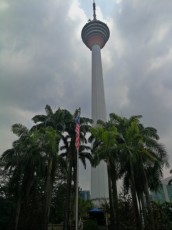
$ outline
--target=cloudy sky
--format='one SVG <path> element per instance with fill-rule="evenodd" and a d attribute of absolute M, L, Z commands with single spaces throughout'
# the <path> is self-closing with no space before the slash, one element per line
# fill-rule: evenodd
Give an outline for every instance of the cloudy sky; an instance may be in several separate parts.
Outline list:
<path fill-rule="evenodd" d="M 59 107 L 68 109 L 72 112 L 80 106 L 82 111 L 82 115 L 90 117 L 91 111 L 91 53 L 82 42 L 80 35 L 82 28 L 92 15 L 92 0 L 85 0 L 0 0 L 0 153 L 9 148 L 15 137 L 11 132 L 11 125 L 15 123 L 21 123 L 29 127 L 32 125 L 31 118 L 37 114 L 44 114 L 45 105 L 49 104 L 55 110 Z M 97 18 L 107 23 L 111 32 L 110 39 L 102 51 L 102 56 L 107 113 L 114 112 L 122 116 L 143 115 L 142 122 L 147 126 L 152 126 L 157 129 L 162 143 L 167 147 L 170 163 L 172 159 L 172 77 L 172 4 L 171 0 L 97 0 Z M 83 189 L 89 189 L 90 166 L 87 171 L 80 169 L 80 184 Z M 165 171 L 165 176 L 169 175 L 169 169 Z"/>

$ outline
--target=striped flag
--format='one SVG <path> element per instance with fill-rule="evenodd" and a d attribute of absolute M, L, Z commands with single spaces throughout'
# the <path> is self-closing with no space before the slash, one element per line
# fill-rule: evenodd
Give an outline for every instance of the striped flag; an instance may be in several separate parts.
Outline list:
<path fill-rule="evenodd" d="M 75 129 L 76 135 L 75 144 L 77 151 L 79 151 L 80 143 L 80 110 L 78 110 L 76 118 L 76 125 Z"/>

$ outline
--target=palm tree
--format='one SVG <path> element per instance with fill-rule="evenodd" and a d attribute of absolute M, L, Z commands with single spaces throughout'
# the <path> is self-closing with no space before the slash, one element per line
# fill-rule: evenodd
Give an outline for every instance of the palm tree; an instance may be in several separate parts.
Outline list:
<path fill-rule="evenodd" d="M 53 112 L 52 108 L 48 105 L 47 104 L 45 108 L 46 114 L 47 115 L 37 115 L 32 118 L 32 120 L 37 124 L 32 128 L 35 129 L 39 129 L 43 127 L 51 127 L 56 131 L 57 131 L 61 138 L 64 143 L 68 146 L 68 140 L 65 138 L 67 134 L 65 131 L 66 131 L 66 127 L 70 126 L 71 119 L 73 122 L 73 117 L 69 111 L 60 109 L 60 107 L 57 111 Z M 68 173 L 67 178 L 67 185 L 68 189 L 66 190 L 71 190 L 69 181 L 71 181 L 71 169 L 72 170 L 70 164 L 71 166 L 71 160 L 69 160 L 69 167 L 68 167 L 70 170 L 67 170 Z M 69 195 L 68 193 L 66 199 L 70 199 Z M 71 159 L 71 154 L 69 156 Z M 66 222 L 65 220 L 65 224 L 67 224 Z M 66 159 L 68 159 L 67 156 Z M 66 212 L 65 213 L 67 216 Z M 68 205 L 68 202 L 67 203 Z"/>
<path fill-rule="evenodd" d="M 165 148 L 162 144 L 158 143 L 159 137 L 155 128 L 149 127 L 144 128 L 142 124 L 140 124 L 139 127 L 140 133 L 142 137 L 143 145 L 141 150 L 140 159 L 141 164 L 140 171 L 142 171 L 143 179 L 144 183 L 143 184 L 143 189 L 146 199 L 148 210 L 148 211 L 150 218 L 150 224 L 152 225 L 152 229 L 155 229 L 154 224 L 154 220 L 152 211 L 150 198 L 149 193 L 149 187 L 151 191 L 152 190 L 157 190 L 160 184 L 160 179 L 162 176 L 162 170 L 164 166 L 168 166 L 167 155 Z"/>
<path fill-rule="evenodd" d="M 64 230 L 69 229 L 70 229 L 70 219 L 72 219 L 71 213 L 71 209 L 72 185 L 72 180 L 74 183 L 74 188 L 73 192 L 75 195 L 76 181 L 76 161 L 77 153 L 75 145 L 75 140 L 76 136 L 75 129 L 76 124 L 75 121 L 75 117 L 76 111 L 75 113 L 71 118 L 71 120 L 67 122 L 65 132 L 63 136 L 62 135 L 63 144 L 60 149 L 64 152 L 60 155 L 67 158 L 68 164 L 68 168 L 67 185 L 66 206 L 64 222 Z M 81 142 L 79 150 L 79 158 L 83 164 L 86 169 L 86 160 L 87 158 L 90 162 L 91 161 L 91 157 L 90 148 L 87 144 L 86 134 L 90 131 L 90 124 L 92 120 L 81 116 L 80 121 L 80 142 Z"/>
<path fill-rule="evenodd" d="M 46 115 L 37 115 L 32 118 L 33 120 L 36 124 L 33 128 L 34 129 L 39 129 L 42 127 L 52 127 L 60 136 L 62 144 L 60 148 L 62 152 L 61 156 L 66 158 L 67 164 L 67 186 L 66 205 L 64 226 L 64 230 L 70 228 L 69 223 L 70 210 L 71 210 L 70 206 L 72 187 L 72 182 L 73 180 L 75 185 L 76 181 L 76 170 L 75 172 L 76 166 L 76 160 L 75 137 L 75 119 L 76 111 L 74 115 L 72 115 L 68 110 L 60 109 L 60 108 L 54 112 L 53 111 L 49 105 L 46 105 L 45 109 L 46 113 Z M 79 154 L 79 156 L 81 160 L 85 167 L 86 167 L 86 159 L 91 159 L 91 155 L 89 151 L 90 147 L 85 144 L 87 143 L 86 134 L 89 132 L 90 126 L 89 124 L 93 121 L 92 120 L 87 118 L 81 117 L 80 120 L 81 125 L 80 130 L 80 136 L 81 144 Z"/>
<path fill-rule="evenodd" d="M 45 185 L 44 196 L 43 215 L 42 226 L 42 230 L 47 230 L 50 210 L 50 204 L 52 195 L 52 191 L 55 178 L 56 174 L 56 171 L 58 163 L 58 152 L 60 137 L 54 129 L 50 127 L 45 127 L 47 128 L 42 128 L 37 131 L 36 134 L 38 139 L 38 143 L 40 150 L 45 156 L 45 174 Z"/>
<path fill-rule="evenodd" d="M 149 217 L 149 224 L 152 230 L 154 230 L 154 222 L 149 193 L 149 189 L 153 190 L 157 189 L 162 175 L 162 168 L 168 165 L 167 156 L 164 146 L 158 143 L 159 137 L 157 133 L 157 130 L 151 127 L 144 127 L 140 122 L 141 116 L 133 116 L 128 119 L 124 117 L 121 117 L 113 113 L 114 114 L 110 114 L 110 119 L 108 123 L 98 122 L 102 125 L 93 129 L 93 134 L 96 138 L 95 144 L 96 148 L 96 155 L 99 159 L 97 163 L 102 159 L 106 160 L 108 166 L 109 190 L 114 192 L 113 197 L 118 197 L 114 194 L 116 190 L 115 185 L 118 178 L 123 178 L 124 190 L 127 193 L 131 191 L 137 229 L 143 229 L 142 221 L 141 208 L 144 210 L 143 196 L 145 195 Z M 112 127 L 116 127 L 116 134 L 114 133 L 115 136 L 111 140 L 110 135 Z M 114 198 L 114 202 L 116 199 L 116 204 L 112 205 L 111 197 L 111 193 L 109 193 L 111 207 L 115 207 L 117 210 L 117 199 Z M 114 213 L 117 219 L 117 213 L 112 208 L 111 212 Z M 146 223 L 145 219 L 144 223 Z"/>
<path fill-rule="evenodd" d="M 14 195 L 16 199 L 15 223 L 12 224 L 11 228 L 18 229 L 19 219 L 20 217 L 21 205 L 24 201 L 27 203 L 29 199 L 29 195 L 34 183 L 34 174 L 36 169 L 35 166 L 35 161 L 37 161 L 39 157 L 37 159 L 37 154 L 35 159 L 33 156 L 37 151 L 37 147 L 36 142 L 34 145 L 33 137 L 30 131 L 24 126 L 20 124 L 13 124 L 12 129 L 13 133 L 17 135 L 19 139 L 13 142 L 13 146 L 12 148 L 7 150 L 2 154 L 2 158 L 1 158 L 5 164 L 5 171 L 9 171 L 12 176 L 11 177 L 9 183 L 9 187 L 11 191 L 14 191 Z"/>
<path fill-rule="evenodd" d="M 20 124 L 16 124 L 12 126 L 13 132 L 18 135 L 19 139 L 13 143 L 13 148 L 5 151 L 2 156 L 2 159 L 5 163 L 5 170 L 9 170 L 12 172 L 12 176 L 10 180 L 10 187 L 16 192 L 15 194 L 17 201 L 16 207 L 16 211 L 15 224 L 13 224 L 15 230 L 22 228 L 24 222 L 20 216 L 22 205 L 25 207 L 24 211 L 31 205 L 33 197 L 33 191 L 36 191 L 36 187 L 42 187 L 43 191 L 43 208 L 42 229 L 47 229 L 51 197 L 52 189 L 53 185 L 59 156 L 57 156 L 60 137 L 51 127 L 45 127 L 37 130 L 33 129 L 29 131 L 26 127 Z M 25 212 L 26 211 L 22 212 L 22 217 Z M 44 182 L 45 184 L 44 189 L 43 186 Z M 20 220 L 20 226 L 18 225 Z"/>
<path fill-rule="evenodd" d="M 138 120 L 137 118 L 133 118 L 128 120 L 128 125 L 126 119 L 124 119 L 124 122 L 126 126 L 123 130 L 122 135 L 123 142 L 120 147 L 120 149 L 121 155 L 120 153 L 121 160 L 120 158 L 121 166 L 121 172 L 125 173 L 124 176 L 124 180 L 125 184 L 124 185 L 127 190 L 127 184 L 128 186 L 129 184 L 132 196 L 134 210 L 137 229 L 141 229 L 141 216 L 140 216 L 138 204 L 137 199 L 138 199 L 136 187 L 135 175 L 136 167 L 138 167 L 138 144 L 141 140 L 139 135 L 138 124 Z M 127 177 L 129 180 L 129 182 L 127 182 Z"/>
<path fill-rule="evenodd" d="M 149 195 L 148 187 L 153 186 L 153 183 L 150 183 L 150 175 L 147 173 L 150 172 L 155 173 L 151 175 L 154 177 L 154 189 L 157 185 L 162 171 L 162 167 L 167 164 L 167 155 L 163 145 L 159 144 L 157 141 L 159 138 L 156 129 L 149 127 L 145 128 L 140 122 L 139 119 L 142 116 L 133 116 L 128 119 L 119 117 L 115 114 L 109 115 L 116 126 L 119 133 L 121 137 L 119 145 L 121 154 L 120 153 L 121 177 L 123 174 L 124 182 L 124 186 L 127 191 L 130 187 L 132 196 L 137 224 L 137 228 L 140 229 L 142 228 L 141 223 L 141 218 L 138 205 L 138 201 L 143 205 L 141 197 L 145 193 L 150 219 L 150 224 L 154 230 L 153 218 L 151 210 Z M 142 183 L 139 182 L 142 181 Z"/>
<path fill-rule="evenodd" d="M 113 228 L 118 229 L 119 229 L 118 206 L 117 184 L 118 174 L 118 159 L 117 161 L 118 156 L 118 152 L 117 139 L 118 133 L 116 127 L 112 124 L 110 119 L 110 121 L 105 123 L 101 121 L 98 122 L 99 125 L 98 125 L 91 130 L 93 137 L 95 138 L 94 143 L 93 150 L 94 156 L 94 160 L 98 165 L 101 160 L 105 160 L 107 164 L 108 177 L 109 185 L 109 193 L 110 203 L 111 213 Z"/>
<path fill-rule="evenodd" d="M 28 136 L 29 132 L 27 128 L 24 126 L 20 124 L 16 124 L 12 126 L 12 129 L 13 133 L 17 135 L 19 139 L 13 142 L 13 146 L 12 148 L 7 150 L 3 153 L 1 158 L 3 161 L 5 165 L 5 171 L 9 171 L 12 175 L 12 176 L 9 182 L 9 186 L 15 191 L 16 203 L 16 209 L 15 214 L 16 212 L 14 223 L 12 224 L 15 230 L 19 229 L 18 228 L 18 225 L 21 207 L 21 202 L 22 198 L 21 196 L 23 188 L 22 183 L 25 164 L 24 165 L 22 164 L 25 157 L 25 152 L 23 147 L 24 145 L 23 144 Z"/>

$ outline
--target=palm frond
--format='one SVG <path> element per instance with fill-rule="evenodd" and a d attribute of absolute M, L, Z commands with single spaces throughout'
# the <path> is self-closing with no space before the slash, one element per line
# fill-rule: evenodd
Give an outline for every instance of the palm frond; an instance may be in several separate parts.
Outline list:
<path fill-rule="evenodd" d="M 46 105 L 45 108 L 46 113 L 48 116 L 52 116 L 53 114 L 53 113 L 52 109 L 50 105 Z"/>
<path fill-rule="evenodd" d="M 47 117 L 46 115 L 36 115 L 31 119 L 35 122 L 33 123 L 40 123 L 38 122 L 43 123 L 44 123 Z"/>
<path fill-rule="evenodd" d="M 21 124 L 13 124 L 12 127 L 12 132 L 18 136 L 19 138 L 21 135 L 25 135 L 29 132 L 28 131 L 27 127 Z"/>

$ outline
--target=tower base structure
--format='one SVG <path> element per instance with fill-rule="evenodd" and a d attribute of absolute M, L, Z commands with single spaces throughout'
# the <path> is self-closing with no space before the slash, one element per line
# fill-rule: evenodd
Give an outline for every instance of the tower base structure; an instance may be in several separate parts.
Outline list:
<path fill-rule="evenodd" d="M 99 165 L 95 168 L 92 167 L 91 170 L 91 199 L 96 202 L 93 203 L 99 203 L 105 199 L 108 199 L 109 196 L 108 191 L 108 182 L 107 177 L 108 179 L 107 172 L 107 164 L 103 161 L 101 161 Z"/>

